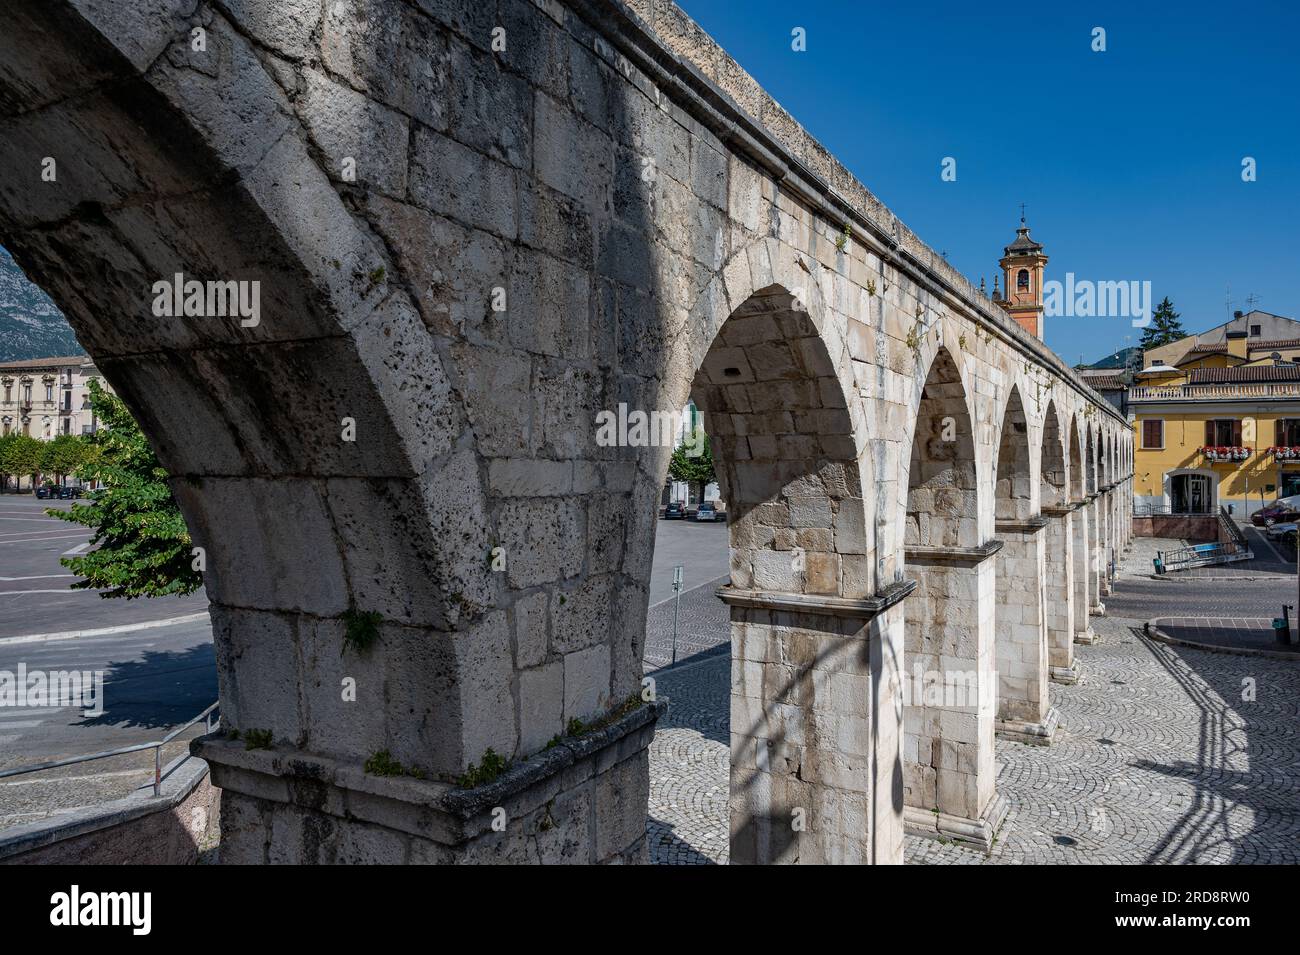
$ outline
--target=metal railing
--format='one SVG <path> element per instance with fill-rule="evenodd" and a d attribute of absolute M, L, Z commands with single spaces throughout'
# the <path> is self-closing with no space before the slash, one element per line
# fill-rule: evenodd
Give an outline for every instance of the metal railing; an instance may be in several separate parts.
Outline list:
<path fill-rule="evenodd" d="M 142 743 L 103 752 L 72 757 L 46 763 L 0 771 L 0 779 L 53 769 L 65 766 L 123 755 L 154 748 L 154 769 L 153 796 L 161 796 L 161 748 L 191 727 L 203 719 L 207 733 L 213 730 L 211 714 L 219 709 L 219 701 L 213 703 L 196 717 L 174 729 L 160 740 Z"/>
<path fill-rule="evenodd" d="M 1207 505 L 1199 508 L 1185 508 L 1178 510 L 1174 510 L 1172 505 L 1161 503 L 1135 503 L 1133 509 L 1133 516 L 1139 517 L 1144 516 L 1213 516 L 1216 512 L 1213 508 Z"/>
<path fill-rule="evenodd" d="M 1228 540 L 1189 546 L 1172 551 L 1157 552 L 1156 562 L 1160 572 L 1189 569 L 1251 559 L 1254 555 L 1244 534 L 1228 514 L 1224 507 L 1220 506 L 1218 516 L 1219 523 L 1226 533 Z"/>

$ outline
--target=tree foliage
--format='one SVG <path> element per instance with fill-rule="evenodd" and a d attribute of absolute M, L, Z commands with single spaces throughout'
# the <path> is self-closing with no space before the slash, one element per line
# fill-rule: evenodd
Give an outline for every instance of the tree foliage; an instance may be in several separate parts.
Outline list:
<path fill-rule="evenodd" d="M 94 529 L 92 548 L 85 554 L 61 559 L 61 563 L 82 578 L 73 588 L 106 588 L 101 597 L 127 597 L 181 595 L 196 591 L 202 584 L 201 574 L 192 567 L 191 539 L 183 518 L 166 482 L 167 475 L 123 402 L 91 380 L 90 404 L 103 426 L 88 438 L 92 451 L 77 473 L 84 480 L 99 480 L 105 485 L 86 501 L 74 503 L 69 511 L 50 509 L 49 515 Z"/>
<path fill-rule="evenodd" d="M 41 469 L 46 475 L 55 475 L 57 483 L 62 484 L 67 476 L 75 472 L 87 461 L 89 445 L 86 439 L 76 435 L 66 434 L 59 434 L 52 440 L 45 443 L 42 450 Z"/>
<path fill-rule="evenodd" d="M 1170 299 L 1166 296 L 1154 311 L 1151 322 L 1146 326 L 1139 344 L 1142 349 L 1149 350 L 1181 339 L 1188 336 L 1180 321 L 1180 315 L 1176 312 Z"/>
<path fill-rule="evenodd" d="M 28 435 L 19 433 L 12 433 L 0 439 L 0 470 L 5 476 L 6 480 L 10 476 L 20 479 L 24 476 L 31 476 L 34 485 L 41 470 L 44 445 L 41 441 Z"/>
<path fill-rule="evenodd" d="M 715 481 L 716 477 L 709 439 L 702 429 L 697 428 L 685 443 L 676 448 L 670 458 L 668 473 L 673 480 L 687 482 L 698 486 L 698 498 L 702 498 L 704 487 Z"/>

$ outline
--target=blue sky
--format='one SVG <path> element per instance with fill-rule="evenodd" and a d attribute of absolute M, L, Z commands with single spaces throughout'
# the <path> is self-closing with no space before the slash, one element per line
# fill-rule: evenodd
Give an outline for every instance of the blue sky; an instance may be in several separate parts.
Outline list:
<path fill-rule="evenodd" d="M 1012 240 L 1023 200 L 1033 236 L 1047 247 L 1047 279 L 1150 280 L 1155 301 L 1169 295 L 1189 332 L 1202 330 L 1228 319 L 1228 286 L 1237 309 L 1254 293 L 1258 308 L 1300 319 L 1300 58 L 1292 48 L 1300 28 L 1300 4 L 1098 3 L 809 2 L 678 0 L 688 13 L 911 228 L 973 281 L 993 279 L 1002 247 Z M 1128 318 L 1058 317 L 1047 321 L 1046 342 L 1070 362 L 1097 360 L 1141 337 Z M 941 161 L 956 158 L 956 182 L 940 181 Z M 1257 181 L 1242 182 L 1242 158 L 1256 159 Z M 791 30 L 806 29 L 807 52 L 791 50 Z M 1106 29 L 1106 52 L 1092 52 L 1092 30 Z"/>

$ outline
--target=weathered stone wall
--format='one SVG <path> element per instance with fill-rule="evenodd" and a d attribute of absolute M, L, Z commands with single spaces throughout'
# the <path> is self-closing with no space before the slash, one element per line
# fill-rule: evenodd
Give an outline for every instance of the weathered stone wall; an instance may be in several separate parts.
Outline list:
<path fill-rule="evenodd" d="M 1129 437 L 1115 412 L 908 230 L 671 2 L 592 0 L 268 2 L 17 0 L 0 46 L 0 240 L 64 309 L 83 343 L 150 434 L 206 561 L 225 717 L 233 729 L 270 731 L 279 760 L 243 773 L 233 748 L 209 747 L 243 845 L 281 846 L 275 858 L 349 859 L 348 793 L 366 785 L 360 766 L 381 751 L 420 776 L 392 797 L 412 816 L 490 749 L 528 770 L 551 741 L 633 699 L 639 690 L 656 503 L 671 448 L 598 441 L 600 412 L 675 412 L 695 393 L 718 442 L 728 496 L 742 505 L 733 532 L 733 612 L 742 667 L 733 750 L 751 788 L 734 792 L 733 832 L 754 859 L 897 859 L 901 856 L 903 623 L 953 617 L 941 579 L 923 580 L 915 602 L 898 588 L 921 573 L 904 548 L 991 548 L 995 540 L 994 461 L 1007 396 L 1018 389 L 1031 441 L 1029 510 L 1037 513 L 1037 441 L 1049 403 L 1073 435 L 1086 415 Z M 201 280 L 260 282 L 260 322 L 153 314 L 151 286 L 178 273 Z M 951 455 L 921 396 L 940 363 L 946 402 L 962 406 L 961 485 L 910 504 L 916 431 L 928 461 Z M 957 588 L 978 638 L 963 656 L 994 687 L 995 560 L 980 558 Z M 970 744 L 952 806 L 978 814 L 991 802 L 993 693 L 971 726 L 941 740 Z M 765 655 L 795 634 L 857 668 L 829 669 Z M 636 856 L 644 801 L 618 802 L 631 821 L 618 846 L 591 849 L 593 861 Z M 325 761 L 349 768 L 319 805 L 294 768 Z M 772 827 L 801 808 L 813 836 L 789 842 Z M 402 842 L 402 820 L 389 813 L 364 845 Z M 1080 589 L 1096 591 L 1096 548 L 1077 570 Z M 478 834 L 450 844 L 450 857 L 476 858 Z M 617 760 L 639 779 L 644 752 Z M 57 182 L 41 180 L 44 157 L 58 160 Z M 534 815 L 510 820 L 525 845 Z M 336 849 L 310 841 L 329 823 Z M 759 746 L 771 724 L 786 746 Z"/>

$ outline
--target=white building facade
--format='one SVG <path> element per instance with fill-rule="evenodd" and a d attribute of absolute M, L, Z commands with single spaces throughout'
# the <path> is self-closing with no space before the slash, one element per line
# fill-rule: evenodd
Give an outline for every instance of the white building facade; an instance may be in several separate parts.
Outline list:
<path fill-rule="evenodd" d="M 90 434 L 99 426 L 89 403 L 89 381 L 97 378 L 106 390 L 111 390 L 103 380 L 91 359 L 86 356 L 66 356 L 0 363 L 0 434 L 19 433 L 47 441 L 60 434 Z"/>

